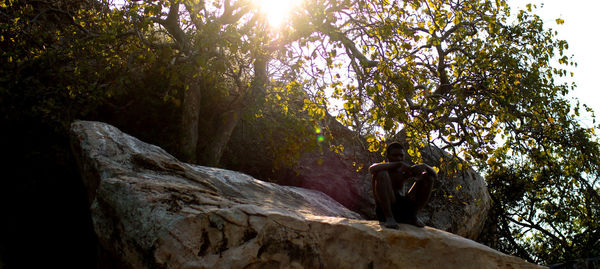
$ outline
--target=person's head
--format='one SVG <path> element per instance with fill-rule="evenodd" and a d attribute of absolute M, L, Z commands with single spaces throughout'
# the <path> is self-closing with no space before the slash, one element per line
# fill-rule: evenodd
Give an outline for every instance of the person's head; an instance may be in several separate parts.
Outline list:
<path fill-rule="evenodd" d="M 404 148 L 400 143 L 396 142 L 392 142 L 387 146 L 386 151 L 386 159 L 391 162 L 399 161 L 403 161 L 404 159 Z"/>

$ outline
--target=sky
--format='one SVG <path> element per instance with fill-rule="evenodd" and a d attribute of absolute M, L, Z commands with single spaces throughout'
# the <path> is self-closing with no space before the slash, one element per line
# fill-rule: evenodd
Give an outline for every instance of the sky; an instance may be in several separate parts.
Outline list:
<path fill-rule="evenodd" d="M 600 27 L 600 19 L 597 14 L 600 9 L 600 1 L 596 0 L 507 0 L 511 8 L 511 13 L 516 13 L 520 9 L 525 9 L 525 4 L 530 3 L 537 5 L 538 9 L 534 12 L 542 18 L 546 27 L 551 28 L 558 31 L 558 38 L 568 41 L 569 47 L 568 55 L 573 55 L 573 59 L 577 62 L 577 67 L 573 68 L 574 78 L 568 78 L 567 83 L 575 82 L 577 86 L 572 93 L 572 97 L 578 98 L 581 103 L 585 103 L 592 108 L 597 116 L 600 116 L 600 83 L 598 83 L 600 76 L 600 67 L 595 63 L 600 63 L 600 47 L 598 43 L 600 40 L 598 34 Z M 586 127 L 593 127 L 589 116 L 583 115 L 583 125 Z M 557 25 L 555 20 L 558 18 L 564 19 L 564 25 Z"/>

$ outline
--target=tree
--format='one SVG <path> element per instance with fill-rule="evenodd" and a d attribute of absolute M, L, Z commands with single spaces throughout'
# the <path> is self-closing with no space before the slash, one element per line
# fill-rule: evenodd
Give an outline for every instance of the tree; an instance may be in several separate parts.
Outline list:
<path fill-rule="evenodd" d="M 306 1 L 304 9 L 297 11 L 305 20 L 294 20 L 294 26 L 311 38 L 307 44 L 298 43 L 300 53 L 305 53 L 307 76 L 321 78 L 316 91 L 322 97 L 317 103 L 326 103 L 325 89 L 330 89 L 332 97 L 344 103 L 337 118 L 370 140 L 375 151 L 384 140 L 393 136 L 401 128 L 405 130 L 410 144 L 409 154 L 419 160 L 418 149 L 428 144 L 437 145 L 464 159 L 463 163 L 446 162 L 440 169 L 451 169 L 461 165 L 470 165 L 485 173 L 494 202 L 494 210 L 490 220 L 499 221 L 488 244 L 531 261 L 549 263 L 572 258 L 598 255 L 600 241 L 598 225 L 594 222 L 600 209 L 598 170 L 600 149 L 595 133 L 596 128 L 583 128 L 578 121 L 580 106 L 568 102 L 566 95 L 575 87 L 557 83 L 556 78 L 567 75 L 566 67 L 574 64 L 566 52 L 568 46 L 565 41 L 556 39 L 556 32 L 545 28 L 539 17 L 532 14 L 532 5 L 511 17 L 506 1 L 472 0 L 438 1 L 325 1 Z"/>
<path fill-rule="evenodd" d="M 155 52 L 157 57 L 170 59 L 166 65 L 177 66 L 177 72 L 167 90 L 181 105 L 179 133 L 177 136 L 179 156 L 185 160 L 210 165 L 218 165 L 222 154 L 239 119 L 249 106 L 265 95 L 265 88 L 268 81 L 267 66 L 273 52 L 263 20 L 257 16 L 249 1 L 222 1 L 210 2 L 187 0 L 131 2 L 123 8 L 128 11 L 131 21 L 135 22 L 138 34 L 144 45 Z"/>
<path fill-rule="evenodd" d="M 48 124 L 64 132 L 74 118 L 94 118 L 118 123 L 128 131 L 167 148 L 184 160 L 209 165 L 217 165 L 240 118 L 259 113 L 261 104 L 282 89 L 301 90 L 298 86 L 290 87 L 286 86 L 294 80 L 287 61 L 276 68 L 272 65 L 286 55 L 286 38 L 273 38 L 264 19 L 250 1 L 130 1 L 116 7 L 107 1 L 49 1 L 30 3 L 19 1 L 10 1 L 3 11 L 7 24 L 3 29 L 3 77 L 7 108 L 6 118 L 16 119 L 23 116 L 23 109 L 14 109 L 16 104 L 31 105 L 33 117 L 52 119 Z M 149 124 L 159 127 L 150 132 L 146 129 Z M 271 84 L 274 92 L 267 92 L 267 84 Z"/>

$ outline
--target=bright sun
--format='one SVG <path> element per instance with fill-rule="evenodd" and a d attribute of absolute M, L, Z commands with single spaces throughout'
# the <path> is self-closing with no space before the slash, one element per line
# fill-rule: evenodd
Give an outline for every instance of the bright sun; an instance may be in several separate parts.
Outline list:
<path fill-rule="evenodd" d="M 270 26 L 277 28 L 285 21 L 290 14 L 293 9 L 298 7 L 302 0 L 253 0 L 255 2 L 266 17 L 268 21 Z"/>

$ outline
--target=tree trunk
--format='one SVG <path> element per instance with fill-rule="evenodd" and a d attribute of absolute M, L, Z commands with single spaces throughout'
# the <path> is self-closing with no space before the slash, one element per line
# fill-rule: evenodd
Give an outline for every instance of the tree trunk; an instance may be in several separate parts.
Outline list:
<path fill-rule="evenodd" d="M 254 78 L 251 86 L 250 91 L 246 92 L 246 96 L 241 97 L 239 102 L 234 102 L 230 109 L 217 116 L 217 119 L 213 126 L 215 131 L 213 135 L 206 137 L 209 141 L 198 141 L 197 150 L 198 161 L 204 165 L 213 166 L 218 166 L 224 151 L 238 122 L 241 115 L 248 106 L 248 102 L 257 102 L 264 94 L 266 90 L 268 56 L 262 55 L 254 61 Z M 199 144 L 205 144 L 204 148 Z M 202 126 L 199 128 L 206 128 L 206 126 Z"/>
<path fill-rule="evenodd" d="M 201 97 L 200 84 L 192 82 L 185 85 L 189 85 L 189 89 L 184 90 L 181 117 L 181 122 L 179 138 L 179 158 L 186 162 L 193 163 L 197 163 L 197 148 L 199 133 L 200 105 Z"/>
<path fill-rule="evenodd" d="M 218 118 L 215 124 L 216 130 L 213 136 L 209 138 L 209 142 L 203 153 L 198 151 L 198 159 L 203 165 L 212 166 L 219 166 L 220 160 L 234 130 L 239 120 L 239 115 L 242 106 L 240 105 L 230 110 L 223 113 L 216 118 Z"/>

